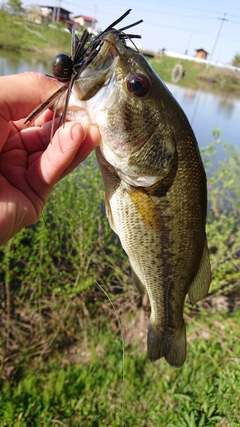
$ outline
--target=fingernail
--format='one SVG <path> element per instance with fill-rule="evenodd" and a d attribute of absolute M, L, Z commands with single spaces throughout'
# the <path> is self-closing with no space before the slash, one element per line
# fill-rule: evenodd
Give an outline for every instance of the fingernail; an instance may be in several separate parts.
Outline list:
<path fill-rule="evenodd" d="M 54 132 L 55 132 L 58 127 L 60 119 L 58 116 L 56 119 L 55 117 L 54 123 L 54 125 L 52 120 L 51 120 L 47 122 L 43 123 L 41 127 L 45 133 L 50 132 L 53 126 Z"/>
<path fill-rule="evenodd" d="M 98 127 L 94 125 L 91 125 L 89 128 L 89 133 L 93 141 L 98 145 L 100 144 L 101 136 L 100 132 Z"/>
<path fill-rule="evenodd" d="M 83 134 L 82 141 L 85 140 L 87 134 L 86 127 L 84 125 L 77 122 L 73 124 L 72 123 L 71 132 L 71 138 L 74 140 L 79 140 L 79 136 L 82 132 Z"/>

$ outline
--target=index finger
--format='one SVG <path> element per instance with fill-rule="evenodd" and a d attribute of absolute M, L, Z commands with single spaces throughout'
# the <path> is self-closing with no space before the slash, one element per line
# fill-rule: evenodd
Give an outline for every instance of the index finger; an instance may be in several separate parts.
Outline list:
<path fill-rule="evenodd" d="M 19 74 L 6 76 L 0 78 L 0 111 L 2 116 L 6 121 L 23 119 L 35 108 L 55 92 L 61 86 L 56 80 L 39 73 L 31 72 L 28 72 Z"/>

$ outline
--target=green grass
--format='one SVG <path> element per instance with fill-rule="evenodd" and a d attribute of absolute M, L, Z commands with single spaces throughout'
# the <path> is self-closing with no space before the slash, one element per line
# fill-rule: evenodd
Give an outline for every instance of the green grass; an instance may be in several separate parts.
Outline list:
<path fill-rule="evenodd" d="M 0 20 L 1 24 L 0 29 L 0 48 L 4 49 L 22 51 L 31 51 L 40 54 L 44 54 L 52 57 L 59 52 L 64 52 L 70 54 L 71 48 L 71 36 L 67 31 L 63 31 L 64 27 L 63 25 L 59 24 L 54 28 L 44 25 L 40 25 L 32 24 L 20 17 L 10 15 L 0 10 Z"/>
<path fill-rule="evenodd" d="M 124 391 L 122 395 L 122 349 L 120 337 L 109 330 L 106 324 L 97 329 L 91 328 L 89 339 L 92 349 L 88 362 L 73 364 L 69 363 L 66 357 L 64 361 L 58 356 L 52 363 L 45 363 L 32 369 L 25 369 L 19 381 L 10 382 L 5 380 L 0 397 L 0 425 L 8 427 L 47 426 L 58 425 L 58 421 L 67 426 L 82 426 L 91 427 L 95 426 L 156 427 L 162 426 L 173 427 L 191 427 L 238 426 L 240 422 L 240 399 L 239 392 L 240 370 L 240 313 L 237 312 L 230 316 L 222 314 L 207 314 L 188 322 L 188 356 L 184 367 L 178 370 L 170 367 L 163 360 L 153 364 L 147 360 L 144 350 L 138 351 L 132 346 L 126 346 L 124 372 L 125 370 Z"/>
<path fill-rule="evenodd" d="M 198 79 L 199 75 L 203 72 L 206 66 L 205 64 L 198 63 L 192 62 L 194 61 L 183 60 L 162 55 L 162 56 L 157 57 L 149 60 L 151 65 L 159 76 L 160 76 L 163 81 L 171 82 L 171 77 L 174 66 L 178 63 L 182 65 L 185 73 L 183 78 L 179 80 L 178 84 L 185 86 L 187 82 L 187 87 L 192 87 L 196 88 L 200 87 L 200 80 Z"/>
<path fill-rule="evenodd" d="M 195 307 L 186 304 L 188 348 L 186 364 L 180 369 L 171 368 L 163 359 L 153 364 L 146 358 L 146 341 L 148 309 L 133 287 L 128 263 L 116 237 L 107 224 L 107 220 L 100 213 L 103 207 L 104 193 L 100 175 L 93 156 L 56 186 L 46 207 L 41 221 L 36 225 L 23 230 L 0 250 L 1 333 L 0 338 L 0 426 L 13 427 L 60 425 L 64 426 L 161 427 L 237 427 L 240 423 L 240 401 L 239 392 L 240 370 L 240 286 L 240 156 L 238 148 L 221 143 L 226 152 L 225 158 L 213 172 L 212 165 L 220 139 L 219 131 L 215 130 L 212 142 L 202 153 L 209 176 L 209 210 L 207 230 L 213 278 L 209 296 Z M 106 297 L 97 286 L 96 279 L 109 294 L 120 317 L 125 339 L 124 400 L 122 396 L 122 343 L 115 312 Z M 124 401 L 124 425 L 122 421 L 122 409 Z"/>
<path fill-rule="evenodd" d="M 20 17 L 10 15 L 0 10 L 0 48 L 9 50 L 25 52 L 28 51 L 33 52 L 36 59 L 39 57 L 43 61 L 48 61 L 58 53 L 63 52 L 70 54 L 71 48 L 71 37 L 69 32 L 64 30 L 64 24 L 58 24 L 53 28 L 44 24 L 39 25 L 27 22 L 27 20 Z M 240 75 L 236 72 L 213 67 L 206 70 L 206 65 L 192 61 L 168 57 L 164 55 L 159 55 L 154 58 L 149 60 L 150 64 L 163 81 L 168 82 L 172 81 L 171 77 L 173 68 L 176 64 L 181 63 L 184 70 L 184 76 L 177 84 L 197 90 L 198 88 L 219 92 L 232 94 L 235 96 L 240 96 Z"/>
<path fill-rule="evenodd" d="M 150 64 L 163 81 L 168 82 L 172 82 L 172 70 L 176 64 L 180 64 L 183 66 L 184 76 L 176 83 L 181 86 L 191 88 L 196 90 L 200 88 L 204 90 L 230 94 L 240 97 L 240 73 L 225 69 L 214 67 L 206 68 L 206 63 L 199 63 L 192 61 L 174 58 L 163 55 L 149 60 Z"/>

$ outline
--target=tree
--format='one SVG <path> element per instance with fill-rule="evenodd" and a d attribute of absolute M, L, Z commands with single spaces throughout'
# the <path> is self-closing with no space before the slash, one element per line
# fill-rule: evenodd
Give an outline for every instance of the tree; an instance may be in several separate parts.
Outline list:
<path fill-rule="evenodd" d="M 236 53 L 232 61 L 232 65 L 237 66 L 235 67 L 240 67 L 240 52 Z"/>
<path fill-rule="evenodd" d="M 23 6 L 21 5 L 23 4 L 21 0 L 8 0 L 8 2 L 7 4 L 10 9 L 12 14 L 17 15 L 21 15 L 24 10 Z"/>

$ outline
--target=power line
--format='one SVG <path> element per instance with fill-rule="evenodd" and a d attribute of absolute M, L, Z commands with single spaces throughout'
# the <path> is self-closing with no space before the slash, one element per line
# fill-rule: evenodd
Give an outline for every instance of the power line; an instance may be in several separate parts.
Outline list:
<path fill-rule="evenodd" d="M 173 3 L 164 2 L 157 0 L 151 0 L 152 3 L 157 3 L 158 5 L 162 4 L 166 5 L 170 7 L 178 7 L 182 9 L 188 9 L 198 11 L 212 13 L 216 13 L 220 14 L 222 12 L 217 11 L 209 10 L 202 9 L 190 6 L 185 6 L 181 4 L 177 4 Z M 106 1 L 110 1 L 112 0 L 108 0 Z"/>
<path fill-rule="evenodd" d="M 218 32 L 216 37 L 214 45 L 206 67 L 208 69 L 210 65 L 211 60 L 213 56 L 217 43 L 222 29 L 223 25 L 225 21 L 229 21 L 225 18 L 227 14 L 225 13 L 223 18 L 218 18 L 222 21 Z"/>
<path fill-rule="evenodd" d="M 240 25 L 240 22 L 236 22 L 231 20 L 228 20 L 228 22 L 233 23 L 237 25 Z"/>
<path fill-rule="evenodd" d="M 181 17 L 201 19 L 213 19 L 213 17 L 200 16 L 192 15 L 187 15 L 179 13 L 173 13 L 171 9 L 168 13 L 162 10 L 163 9 L 156 10 L 143 7 L 137 5 L 135 9 L 133 6 L 134 10 L 142 10 L 146 12 L 155 13 L 153 14 L 167 15 Z M 209 11 L 208 11 L 196 8 L 183 6 L 181 4 L 181 9 L 184 9 L 182 8 L 198 11 L 210 13 L 219 14 L 222 12 L 213 11 L 215 12 Z M 108 0 L 103 0 L 106 2 L 110 2 L 108 3 L 119 5 L 119 1 Z M 174 6 L 173 4 L 165 3 L 166 2 L 162 2 L 160 3 L 165 4 L 168 6 Z M 128 4 L 129 3 L 122 3 L 121 1 L 121 5 L 126 4 L 126 8 Z M 155 2 L 159 5 L 158 1 Z M 179 4 L 178 7 L 180 7 Z M 151 1 L 154 2 L 153 0 Z"/>
<path fill-rule="evenodd" d="M 191 29 L 184 27 L 185 28 L 173 26 L 169 25 L 161 24 L 161 28 L 167 28 L 175 30 L 193 33 L 203 34 L 205 35 L 209 35 L 213 36 L 213 33 L 208 32 L 200 30 L 199 31 L 195 29 Z M 151 25 L 158 26 L 159 28 L 159 22 L 157 23 L 152 22 L 144 20 L 144 23 Z"/>

